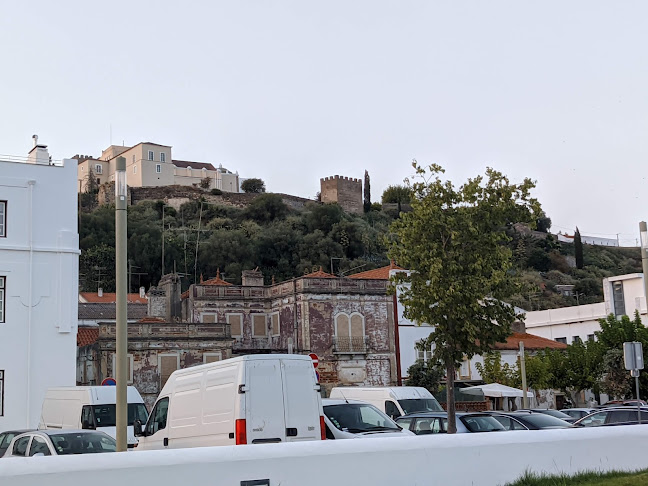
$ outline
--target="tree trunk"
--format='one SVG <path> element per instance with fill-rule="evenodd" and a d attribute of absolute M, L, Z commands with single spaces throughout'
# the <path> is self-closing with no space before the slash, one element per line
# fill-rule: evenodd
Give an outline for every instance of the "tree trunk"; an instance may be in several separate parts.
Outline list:
<path fill-rule="evenodd" d="M 455 369 L 454 362 L 450 360 L 446 362 L 446 371 L 447 375 L 446 382 L 447 404 L 447 433 L 452 434 L 456 433 L 456 426 L 455 403 L 454 389 Z"/>

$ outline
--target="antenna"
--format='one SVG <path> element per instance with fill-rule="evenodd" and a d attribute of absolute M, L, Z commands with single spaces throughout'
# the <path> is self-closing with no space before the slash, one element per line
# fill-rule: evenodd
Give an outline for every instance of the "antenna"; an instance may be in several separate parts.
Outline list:
<path fill-rule="evenodd" d="M 112 145 L 112 124 L 109 125 L 110 141 L 110 145 Z"/>

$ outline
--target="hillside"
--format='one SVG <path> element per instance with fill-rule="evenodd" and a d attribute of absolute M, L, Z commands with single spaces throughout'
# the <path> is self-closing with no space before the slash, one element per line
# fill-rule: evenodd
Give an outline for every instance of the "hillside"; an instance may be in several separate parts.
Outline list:
<path fill-rule="evenodd" d="M 162 272 L 162 219 L 164 206 L 164 273 L 174 270 L 184 275 L 183 288 L 198 280 L 215 276 L 218 269 L 227 281 L 240 284 L 241 270 L 259 267 L 268 283 L 292 278 L 322 267 L 327 271 L 346 275 L 388 264 L 385 241 L 390 223 L 398 216 L 396 210 L 380 211 L 377 204 L 369 213 L 358 215 L 344 213 L 339 206 L 308 202 L 299 206 L 287 205 L 282 195 L 262 194 L 238 206 L 210 201 L 203 197 L 184 204 L 176 210 L 160 201 L 142 201 L 128 208 L 128 256 L 132 267 L 131 288 L 156 284 Z M 511 302 L 527 311 L 603 301 L 601 278 L 608 276 L 641 271 L 640 250 L 633 248 L 619 248 L 584 245 L 584 269 L 576 269 L 573 244 L 559 242 L 549 233 L 508 229 L 517 272 L 525 283 L 525 291 L 511 298 Z M 107 291 L 114 291 L 114 209 L 108 205 L 80 212 L 79 223 L 81 254 L 80 265 L 80 288 L 92 292 L 100 286 Z M 566 297 L 557 292 L 556 285 L 573 285 L 578 297 Z M 542 229 L 547 229 L 547 217 Z"/>

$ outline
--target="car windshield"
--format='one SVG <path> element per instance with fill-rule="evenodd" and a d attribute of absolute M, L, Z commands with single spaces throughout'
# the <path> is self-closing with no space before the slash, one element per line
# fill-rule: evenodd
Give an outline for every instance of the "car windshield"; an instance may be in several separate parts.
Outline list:
<path fill-rule="evenodd" d="M 470 432 L 484 432 L 501 431 L 506 430 L 503 425 L 492 416 L 469 416 L 471 415 L 459 417 L 461 421 Z"/>
<path fill-rule="evenodd" d="M 563 427 L 569 427 L 571 424 L 550 415 L 538 413 L 531 413 L 531 414 L 522 416 L 519 418 L 530 423 L 535 426 L 540 428 Z"/>
<path fill-rule="evenodd" d="M 114 427 L 116 424 L 116 404 L 107 404 L 105 405 L 97 405 L 93 406 L 93 410 L 97 427 Z M 148 417 L 148 413 L 144 404 L 137 403 L 133 404 L 128 403 L 128 425 L 133 425 L 135 420 L 140 420 L 144 425 L 147 421 Z"/>
<path fill-rule="evenodd" d="M 324 412 L 328 418 L 338 430 L 354 433 L 358 433 L 380 431 L 398 431 L 400 429 L 395 422 L 382 412 L 372 405 L 368 404 L 345 403 L 336 405 L 325 405 L 323 408 Z"/>
<path fill-rule="evenodd" d="M 398 402 L 406 414 L 421 412 L 443 412 L 443 409 L 436 399 L 432 398 L 419 398 L 415 399 L 404 399 L 398 400 Z"/>
<path fill-rule="evenodd" d="M 8 432 L 6 433 L 0 434 L 0 449 L 7 449 L 11 441 L 17 434 L 12 432 Z"/>
<path fill-rule="evenodd" d="M 116 441 L 112 438 L 103 433 L 97 432 L 77 432 L 75 433 L 67 433 L 51 434 L 50 438 L 58 455 L 116 452 Z"/>

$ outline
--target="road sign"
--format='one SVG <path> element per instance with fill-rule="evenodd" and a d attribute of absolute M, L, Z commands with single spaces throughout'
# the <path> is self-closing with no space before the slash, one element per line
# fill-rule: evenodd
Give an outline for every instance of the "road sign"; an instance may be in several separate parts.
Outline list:
<path fill-rule="evenodd" d="M 623 344 L 624 356 L 624 361 L 626 370 L 639 370 L 644 369 L 644 363 L 643 356 L 642 343 L 638 342 L 626 342 Z"/>
<path fill-rule="evenodd" d="M 314 353 L 310 353 L 309 355 L 312 360 L 314 368 L 317 368 L 319 363 L 319 360 L 318 355 Z"/>
<path fill-rule="evenodd" d="M 317 384 L 318 383 L 320 382 L 320 377 L 319 372 L 316 371 Z"/>
<path fill-rule="evenodd" d="M 113 378 L 107 378 L 103 380 L 101 384 L 103 386 L 116 386 L 116 380 Z"/>

